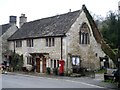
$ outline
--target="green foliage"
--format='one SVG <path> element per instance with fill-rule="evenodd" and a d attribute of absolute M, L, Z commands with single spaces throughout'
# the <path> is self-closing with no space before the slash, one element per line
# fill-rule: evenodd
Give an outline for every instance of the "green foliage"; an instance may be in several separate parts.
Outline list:
<path fill-rule="evenodd" d="M 118 44 L 118 40 L 120 44 L 120 36 L 119 39 L 117 38 L 120 33 L 120 22 L 118 18 L 117 20 L 117 14 L 110 12 L 110 13 L 106 19 L 107 20 L 102 21 L 102 30 L 99 30 L 102 32 L 103 36 L 102 38 L 102 36 L 98 29 L 98 27 L 97 27 L 95 22 L 94 21 L 92 17 L 89 13 L 89 12 L 85 6 L 84 4 L 82 8 L 83 9 L 86 15 L 86 17 L 87 17 L 90 24 L 93 32 L 93 36 L 94 36 L 97 42 L 101 44 L 102 49 L 106 54 L 107 55 L 111 58 L 116 65 L 117 65 L 116 58 L 116 52 L 115 54 L 113 50 L 112 50 L 113 48 L 117 48 Z M 119 34 L 117 33 L 119 30 Z M 104 36 L 104 40 L 103 38 Z M 112 46 L 112 49 L 111 48 Z"/>
<path fill-rule="evenodd" d="M 106 69 L 101 69 L 96 72 L 94 73 L 98 74 L 102 74 L 106 72 Z"/>
<path fill-rule="evenodd" d="M 51 71 L 51 70 L 48 66 L 46 69 L 46 73 L 50 75 Z"/>
<path fill-rule="evenodd" d="M 118 47 L 118 27 L 120 27 L 120 24 L 118 20 L 118 15 L 114 12 L 109 12 L 108 16 L 106 18 L 102 23 L 102 27 L 101 31 L 103 36 L 104 37 L 106 42 L 107 42 L 112 49 L 114 49 Z"/>
<path fill-rule="evenodd" d="M 22 70 L 23 62 L 23 55 L 20 56 L 20 55 L 16 53 L 12 53 L 12 54 L 11 58 L 12 56 L 11 65 L 9 66 L 13 67 L 13 69 L 18 71 L 21 70 Z"/>
<path fill-rule="evenodd" d="M 58 68 L 53 68 L 53 73 L 54 75 L 58 75 Z"/>

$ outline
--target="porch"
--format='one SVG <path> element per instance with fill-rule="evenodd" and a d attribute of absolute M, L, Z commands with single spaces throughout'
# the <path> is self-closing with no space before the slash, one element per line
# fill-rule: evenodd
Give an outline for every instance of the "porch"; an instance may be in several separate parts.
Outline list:
<path fill-rule="evenodd" d="M 30 53 L 28 54 L 30 55 L 26 56 L 27 60 L 27 65 L 32 65 L 33 69 L 32 71 L 34 72 L 41 73 L 46 73 L 47 68 L 50 68 L 51 69 L 51 73 L 54 68 L 58 68 L 59 66 L 59 60 L 57 59 L 50 58 L 50 57 L 49 53 Z"/>

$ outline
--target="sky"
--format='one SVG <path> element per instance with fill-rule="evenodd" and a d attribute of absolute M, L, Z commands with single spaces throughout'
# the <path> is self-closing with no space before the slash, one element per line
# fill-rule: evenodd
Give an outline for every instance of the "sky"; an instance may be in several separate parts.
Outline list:
<path fill-rule="evenodd" d="M 13 15 L 16 16 L 17 16 L 17 25 L 19 22 L 19 16 L 22 14 L 26 14 L 27 18 L 27 21 L 32 21 L 34 20 L 43 18 L 53 16 L 60 14 L 67 13 L 71 8 L 71 12 L 72 11 L 80 10 L 81 9 L 83 4 L 85 4 L 87 8 L 92 14 L 100 15 L 104 18 L 109 11 L 114 11 L 118 10 L 118 3 L 120 0 L 0 0 L 0 12 L 1 10 L 0 17 L 0 25 L 3 24 L 9 23 L 9 16 Z"/>

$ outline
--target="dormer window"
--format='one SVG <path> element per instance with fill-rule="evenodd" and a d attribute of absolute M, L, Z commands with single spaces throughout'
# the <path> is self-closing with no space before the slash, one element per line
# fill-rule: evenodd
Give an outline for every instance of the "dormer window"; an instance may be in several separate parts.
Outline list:
<path fill-rule="evenodd" d="M 89 38 L 90 40 L 89 35 L 89 28 L 87 24 L 85 23 L 83 23 L 80 29 L 79 36 L 79 43 L 82 44 L 89 44 L 90 42 L 90 41 Z"/>

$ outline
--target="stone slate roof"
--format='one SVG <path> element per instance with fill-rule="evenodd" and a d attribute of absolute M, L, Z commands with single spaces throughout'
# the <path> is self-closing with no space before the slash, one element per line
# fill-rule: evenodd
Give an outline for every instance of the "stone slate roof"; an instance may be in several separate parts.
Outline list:
<path fill-rule="evenodd" d="M 3 24 L 2 27 L 2 35 L 12 26 L 9 24 Z"/>
<path fill-rule="evenodd" d="M 70 12 L 69 12 L 65 14 L 58 15 L 51 17 L 41 19 L 25 23 L 16 33 L 11 36 L 8 40 L 15 40 L 20 39 L 35 38 L 45 37 L 60 36 L 64 36 L 66 32 L 70 29 L 71 26 L 75 21 L 80 14 L 81 12 L 79 9 L 78 11 Z"/>

